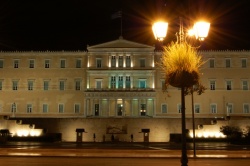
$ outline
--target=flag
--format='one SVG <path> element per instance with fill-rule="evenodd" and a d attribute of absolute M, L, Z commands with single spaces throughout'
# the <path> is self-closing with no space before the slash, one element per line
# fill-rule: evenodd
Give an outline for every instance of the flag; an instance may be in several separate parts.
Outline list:
<path fill-rule="evenodd" d="M 118 11 L 116 12 L 111 15 L 111 19 L 121 18 L 122 16 L 122 11 Z"/>

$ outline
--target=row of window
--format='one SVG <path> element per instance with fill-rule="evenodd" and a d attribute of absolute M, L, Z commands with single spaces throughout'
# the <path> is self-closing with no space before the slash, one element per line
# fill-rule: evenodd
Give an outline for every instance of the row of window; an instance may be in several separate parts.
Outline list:
<path fill-rule="evenodd" d="M 51 68 L 51 60 L 49 59 L 45 59 L 44 62 L 44 68 Z M 20 66 L 20 60 L 18 59 L 14 59 L 13 62 L 13 68 L 19 68 Z M 78 68 L 82 68 L 82 60 L 80 59 L 76 59 L 75 63 L 75 67 Z M 30 59 L 28 63 L 28 67 L 31 68 L 35 68 L 35 61 L 34 59 Z M 66 60 L 64 59 L 60 59 L 60 68 L 66 68 Z M 3 68 L 4 66 L 4 60 L 1 60 L 0 58 L 0 68 Z"/>
<path fill-rule="evenodd" d="M 230 68 L 233 67 L 232 64 L 231 59 L 229 58 L 225 58 L 225 62 L 224 63 L 226 68 Z M 210 58 L 209 61 L 209 67 L 211 68 L 215 68 L 216 66 L 215 59 L 214 58 Z M 246 58 L 242 58 L 241 61 L 241 68 L 247 68 L 247 59 Z"/>
<path fill-rule="evenodd" d="M 232 84 L 233 84 L 232 80 L 226 80 L 225 82 L 226 90 L 232 90 L 233 88 Z M 241 89 L 244 90 L 249 90 L 249 84 L 247 80 L 242 80 L 242 84 L 240 85 L 242 85 Z M 214 80 L 210 80 L 210 90 L 216 90 L 216 81 Z"/>
<path fill-rule="evenodd" d="M 34 80 L 28 80 L 27 83 L 27 90 L 31 91 L 34 90 Z M 64 80 L 60 80 L 58 84 L 59 88 L 59 90 L 66 90 L 66 81 Z M 44 80 L 43 83 L 43 90 L 50 90 L 50 81 L 48 80 Z M 18 90 L 19 88 L 19 81 L 17 80 L 13 80 L 12 83 L 12 90 Z M 81 80 L 75 80 L 75 90 L 81 90 Z M 0 80 L 0 90 L 3 90 L 3 81 Z"/>
<path fill-rule="evenodd" d="M 210 113 L 214 114 L 218 113 L 217 106 L 217 104 L 213 103 L 215 104 L 210 104 L 210 109 L 209 107 Z M 227 108 L 227 112 L 226 113 L 230 114 L 234 113 L 234 108 L 232 103 L 227 103 L 226 108 Z M 242 112 L 247 114 L 250 113 L 250 104 L 243 103 L 245 104 L 243 104 L 243 108 Z M 194 104 L 194 113 L 198 114 L 201 113 L 201 109 L 200 104 Z M 162 104 L 161 107 L 161 112 L 164 113 L 168 113 L 168 105 L 166 104 Z M 178 113 L 181 113 L 181 104 L 179 104 L 178 103 L 177 108 Z"/>
<path fill-rule="evenodd" d="M 124 56 L 119 56 L 117 59 L 116 56 L 111 56 L 111 59 L 109 61 L 109 67 L 114 68 L 118 67 L 120 68 L 125 67 L 129 68 L 127 67 L 132 67 L 131 62 L 130 56 L 126 56 L 126 58 L 122 57 Z M 96 68 L 102 68 L 103 64 L 102 63 L 102 58 L 96 58 Z M 144 58 L 140 58 L 139 61 L 139 66 L 142 67 L 146 67 L 146 59 Z"/>
<path fill-rule="evenodd" d="M 33 105 L 31 104 L 27 104 L 26 109 L 26 113 L 32 113 L 34 112 L 33 107 Z M 42 104 L 42 113 L 49 113 L 49 105 L 47 104 Z M 62 103 L 58 104 L 58 113 L 63 113 L 65 112 L 65 108 L 64 104 L 60 104 Z M 74 113 L 78 114 L 76 113 L 80 113 L 81 105 L 79 104 L 74 104 L 74 109 L 73 107 Z M 18 112 L 17 106 L 14 102 L 11 106 L 11 113 L 13 113 L 13 114 Z"/>

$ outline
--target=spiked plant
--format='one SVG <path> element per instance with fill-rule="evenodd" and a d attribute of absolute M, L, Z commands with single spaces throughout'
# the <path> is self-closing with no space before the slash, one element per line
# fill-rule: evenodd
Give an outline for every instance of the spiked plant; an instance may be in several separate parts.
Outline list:
<path fill-rule="evenodd" d="M 165 47 L 163 53 L 161 66 L 164 71 L 166 75 L 166 86 L 170 85 L 172 86 L 181 88 L 182 87 L 191 87 L 191 86 L 199 83 L 200 77 L 200 73 L 199 69 L 204 62 L 203 61 L 196 48 L 194 48 L 185 43 L 176 43 L 172 42 L 169 46 Z"/>

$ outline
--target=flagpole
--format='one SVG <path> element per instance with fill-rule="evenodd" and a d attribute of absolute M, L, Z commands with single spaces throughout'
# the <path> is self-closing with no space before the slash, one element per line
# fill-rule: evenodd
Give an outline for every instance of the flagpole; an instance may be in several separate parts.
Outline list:
<path fill-rule="evenodd" d="M 122 15 L 123 15 L 121 10 L 121 21 L 120 19 L 121 23 L 120 27 L 121 25 L 121 37 L 122 35 Z"/>

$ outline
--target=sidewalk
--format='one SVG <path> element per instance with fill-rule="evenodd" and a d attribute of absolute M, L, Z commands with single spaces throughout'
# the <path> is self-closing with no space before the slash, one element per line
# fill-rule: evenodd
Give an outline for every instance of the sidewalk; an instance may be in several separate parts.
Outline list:
<path fill-rule="evenodd" d="M 5 148 L 1 148 L 0 151 L 0 157 L 15 156 L 34 156 L 57 157 L 90 157 L 113 158 L 126 158 L 141 157 L 152 158 L 150 157 L 159 158 L 180 158 L 181 156 L 181 150 L 139 150 L 117 149 L 65 149 L 59 148 L 61 149 L 27 149 Z M 196 158 L 250 158 L 250 154 L 249 151 L 238 151 L 232 150 L 234 151 L 222 150 L 200 150 L 195 153 L 197 154 Z M 188 155 L 189 158 L 193 158 L 193 151 L 187 151 Z"/>

